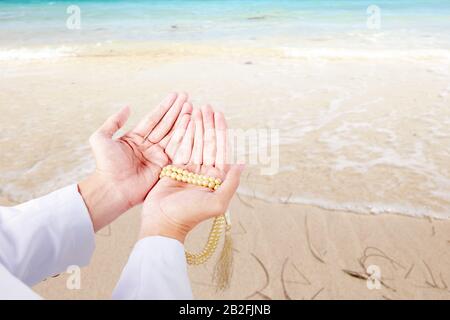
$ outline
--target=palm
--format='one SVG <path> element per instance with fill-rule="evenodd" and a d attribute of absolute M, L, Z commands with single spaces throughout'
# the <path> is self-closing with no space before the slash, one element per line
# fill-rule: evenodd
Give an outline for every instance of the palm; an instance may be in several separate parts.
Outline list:
<path fill-rule="evenodd" d="M 144 219 L 153 219 L 157 216 L 162 217 L 178 225 L 187 225 L 192 228 L 204 219 L 205 216 L 214 216 L 223 212 L 224 208 L 217 200 L 214 192 L 207 188 L 181 182 L 168 178 L 163 178 L 152 190 L 144 202 Z M 191 172 L 222 179 L 226 174 L 217 168 L 210 166 L 202 166 L 196 169 L 195 166 L 190 165 L 188 166 L 178 166 Z M 182 204 L 182 210 L 180 210 L 180 204 Z M 185 219 L 189 216 L 189 220 Z"/>
<path fill-rule="evenodd" d="M 96 161 L 96 169 L 98 174 L 113 184 L 118 192 L 128 203 L 130 207 L 142 202 L 149 191 L 157 181 L 162 167 L 166 165 L 172 160 L 171 149 L 167 147 L 175 120 L 181 126 L 188 123 L 189 119 L 188 115 L 193 107 L 186 103 L 187 95 L 170 95 L 157 109 L 142 120 L 134 129 L 117 139 L 112 139 L 112 135 L 124 124 L 128 117 L 128 110 L 124 109 L 109 119 L 97 132 L 92 135 L 90 140 Z"/>
<path fill-rule="evenodd" d="M 201 113 L 197 110 L 193 111 L 191 120 L 177 148 L 173 159 L 175 166 L 199 174 L 224 180 L 218 191 L 213 191 L 209 188 L 178 181 L 168 177 L 161 178 L 149 193 L 144 202 L 142 217 L 141 236 L 152 234 L 161 234 L 183 241 L 187 233 L 203 220 L 225 213 L 227 207 L 238 185 L 240 172 L 234 166 L 231 171 L 225 163 L 226 155 L 226 123 L 222 113 L 214 113 L 209 106 L 202 109 Z M 160 226 L 165 226 L 162 231 Z"/>
<path fill-rule="evenodd" d="M 133 205 L 137 203 L 142 202 L 145 196 L 157 180 L 162 167 L 168 164 L 169 158 L 165 153 L 164 148 L 158 144 L 154 144 L 149 142 L 143 143 L 143 137 L 130 133 L 116 140 L 106 140 L 100 143 L 95 152 L 97 163 L 97 171 L 112 181 L 118 186 L 119 190 L 128 200 Z"/>

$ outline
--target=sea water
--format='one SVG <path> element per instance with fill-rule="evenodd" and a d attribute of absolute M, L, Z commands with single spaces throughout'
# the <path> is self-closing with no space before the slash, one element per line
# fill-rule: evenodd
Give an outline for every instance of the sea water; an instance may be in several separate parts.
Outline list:
<path fill-rule="evenodd" d="M 310 47 L 327 48 L 331 46 L 349 49 L 368 47 L 372 50 L 378 48 L 373 44 L 379 44 L 382 48 L 419 49 L 450 48 L 450 1 L 434 0 L 401 0 L 393 1 L 383 0 L 374 2 L 365 0 L 279 0 L 275 1 L 261 0 L 141 0 L 119 1 L 115 0 L 41 1 L 20 1 L 2 0 L 0 4 L 0 50 L 4 51 L 3 58 L 7 57 L 6 50 L 22 48 L 32 45 L 46 46 L 51 45 L 57 55 L 69 54 L 71 48 L 78 44 L 94 43 L 166 41 L 170 43 L 179 42 L 198 42 L 219 41 L 226 43 L 245 41 L 267 45 L 267 41 L 284 46 L 289 54 L 300 54 L 306 43 Z M 79 9 L 79 23 L 76 28 L 68 27 L 68 19 L 73 15 L 72 6 Z M 49 51 L 38 52 L 41 57 L 50 56 Z M 20 55 L 26 52 L 16 51 Z"/>

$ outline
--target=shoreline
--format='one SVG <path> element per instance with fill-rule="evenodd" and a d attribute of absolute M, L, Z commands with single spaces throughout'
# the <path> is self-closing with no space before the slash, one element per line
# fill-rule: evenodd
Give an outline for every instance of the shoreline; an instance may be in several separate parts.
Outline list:
<path fill-rule="evenodd" d="M 255 57 L 275 59 L 342 61 L 382 61 L 396 59 L 403 61 L 416 61 L 439 60 L 445 63 L 450 63 L 450 48 L 423 46 L 425 47 L 403 48 L 391 47 L 387 44 L 377 45 L 361 43 L 350 48 L 339 41 L 330 41 L 325 44 L 318 44 L 313 41 L 306 41 L 298 40 L 292 43 L 274 39 L 268 39 L 268 41 L 257 41 L 245 40 L 229 42 L 215 41 L 185 41 L 172 43 L 168 41 L 108 41 L 100 43 L 78 43 L 54 45 L 0 46 L 0 63 L 11 61 L 57 60 L 79 58 L 139 58 L 146 59 L 200 57 L 210 58 L 219 57 L 231 58 L 246 57 Z"/>

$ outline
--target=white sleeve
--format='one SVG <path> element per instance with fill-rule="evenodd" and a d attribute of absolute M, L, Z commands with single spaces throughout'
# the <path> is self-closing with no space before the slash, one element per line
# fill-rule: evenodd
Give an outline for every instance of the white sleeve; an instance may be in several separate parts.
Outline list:
<path fill-rule="evenodd" d="M 45 278 L 63 272 L 71 265 L 83 266 L 88 264 L 95 247 L 95 238 L 92 223 L 87 209 L 76 185 L 71 185 L 40 198 L 12 207 L 0 207 L 0 264 L 13 276 L 17 278 L 25 284 L 31 286 L 41 281 Z M 2 283 L 0 283 L 0 289 L 4 289 Z"/>
<path fill-rule="evenodd" d="M 34 292 L 27 286 L 18 279 L 11 274 L 5 267 L 0 264 L 0 300 L 37 300 L 42 298 Z"/>
<path fill-rule="evenodd" d="M 143 238 L 137 242 L 124 269 L 117 285 L 113 293 L 113 299 L 192 299 L 192 293 L 188 276 L 184 247 L 179 241 L 169 238 L 157 236 Z"/>

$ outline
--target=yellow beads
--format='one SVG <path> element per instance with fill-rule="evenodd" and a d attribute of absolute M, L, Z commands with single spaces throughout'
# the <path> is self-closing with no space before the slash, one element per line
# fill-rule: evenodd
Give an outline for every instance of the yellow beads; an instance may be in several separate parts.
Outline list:
<path fill-rule="evenodd" d="M 219 178 L 210 177 L 194 173 L 184 169 L 178 168 L 172 165 L 168 165 L 161 170 L 160 178 L 166 177 L 186 183 L 208 188 L 214 191 L 218 189 L 222 182 Z M 215 218 L 208 239 L 207 243 L 201 252 L 195 253 L 185 252 L 187 263 L 191 265 L 198 265 L 204 263 L 212 256 L 218 245 L 222 231 L 226 224 L 226 220 L 224 214 Z"/>
<path fill-rule="evenodd" d="M 215 218 L 210 232 L 208 238 L 207 243 L 201 252 L 195 253 L 185 252 L 186 259 L 188 264 L 193 265 L 199 265 L 205 263 L 212 255 L 216 249 L 218 245 L 222 231 L 226 225 L 225 215 L 222 215 Z"/>
<path fill-rule="evenodd" d="M 196 174 L 185 169 L 178 168 L 172 165 L 168 165 L 161 170 L 160 178 L 167 177 L 179 181 L 199 186 L 208 188 L 212 190 L 217 190 L 221 184 L 221 180 L 217 178 Z"/>

